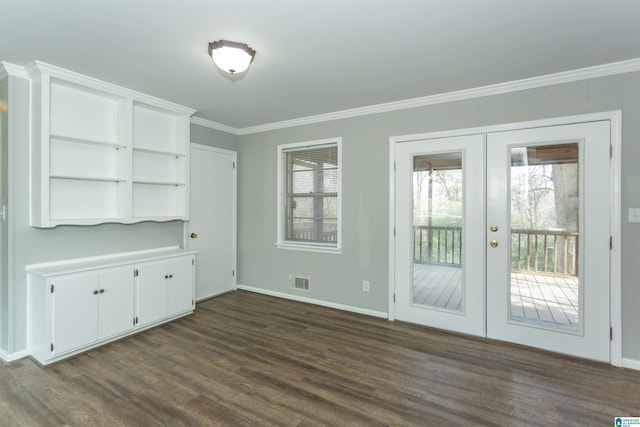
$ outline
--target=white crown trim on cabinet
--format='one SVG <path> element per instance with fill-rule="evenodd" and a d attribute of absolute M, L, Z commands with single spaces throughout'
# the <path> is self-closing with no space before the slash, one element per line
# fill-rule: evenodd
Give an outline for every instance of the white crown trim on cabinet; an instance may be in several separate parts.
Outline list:
<path fill-rule="evenodd" d="M 31 75 L 39 72 L 43 72 L 53 77 L 72 82 L 124 98 L 131 98 L 149 105 L 156 107 L 170 110 L 176 113 L 192 116 L 197 110 L 190 108 L 146 94 L 88 76 L 39 61 L 35 61 L 24 68 L 26 74 Z"/>

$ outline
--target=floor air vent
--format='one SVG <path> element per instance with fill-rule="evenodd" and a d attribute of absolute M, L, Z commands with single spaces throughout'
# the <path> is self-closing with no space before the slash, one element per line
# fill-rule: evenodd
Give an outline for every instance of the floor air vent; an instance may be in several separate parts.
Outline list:
<path fill-rule="evenodd" d="M 309 290 L 310 280 L 310 278 L 308 277 L 295 276 L 291 275 L 290 278 L 291 287 L 295 289 L 304 290 Z"/>

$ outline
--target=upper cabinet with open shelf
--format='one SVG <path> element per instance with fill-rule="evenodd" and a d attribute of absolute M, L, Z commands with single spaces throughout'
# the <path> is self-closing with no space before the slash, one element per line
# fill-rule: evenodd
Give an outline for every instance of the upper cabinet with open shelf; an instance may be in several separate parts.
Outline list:
<path fill-rule="evenodd" d="M 32 121 L 33 125 L 31 155 L 31 226 L 52 227 L 63 224 L 90 225 L 108 222 L 130 223 L 144 221 L 188 220 L 189 119 L 194 110 L 40 62 L 34 62 L 27 70 L 32 82 Z"/>

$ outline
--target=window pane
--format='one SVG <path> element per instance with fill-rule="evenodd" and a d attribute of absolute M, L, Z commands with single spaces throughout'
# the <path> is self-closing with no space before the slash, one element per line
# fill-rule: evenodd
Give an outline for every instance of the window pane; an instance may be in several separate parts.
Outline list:
<path fill-rule="evenodd" d="M 578 331 L 580 318 L 579 247 L 579 214 L 580 210 L 579 179 L 579 147 L 576 143 L 515 147 L 511 149 L 510 189 L 511 219 L 511 257 L 510 320 L 538 326 L 563 330 Z"/>
<path fill-rule="evenodd" d="M 336 145 L 316 148 L 309 148 L 284 152 L 286 167 L 286 196 L 285 240 L 327 243 L 337 243 L 337 234 L 339 174 L 337 163 L 338 149 Z"/>
<path fill-rule="evenodd" d="M 444 153 L 414 156 L 413 164 L 413 268 L 412 305 L 456 312 L 461 312 L 464 306 L 463 291 L 464 282 L 462 273 L 463 261 L 462 247 L 463 229 L 463 168 L 461 152 Z"/>
<path fill-rule="evenodd" d="M 314 176 L 313 171 L 304 170 L 302 171 L 294 171 L 292 177 L 293 193 L 308 193 L 313 192 L 313 183 L 314 185 L 313 176 Z"/>

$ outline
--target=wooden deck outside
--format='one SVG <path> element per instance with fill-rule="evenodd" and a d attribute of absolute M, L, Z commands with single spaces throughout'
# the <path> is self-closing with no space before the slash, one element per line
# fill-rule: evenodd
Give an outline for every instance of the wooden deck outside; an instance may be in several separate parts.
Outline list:
<path fill-rule="evenodd" d="M 512 319 L 530 322 L 534 321 L 539 323 L 562 328 L 577 329 L 578 325 L 578 278 L 573 276 L 546 274 L 535 274 L 519 272 L 511 274 L 511 309 Z M 462 307 L 462 268 L 458 267 L 414 263 L 413 300 L 415 304 L 428 306 L 455 311 L 460 311 Z"/>

